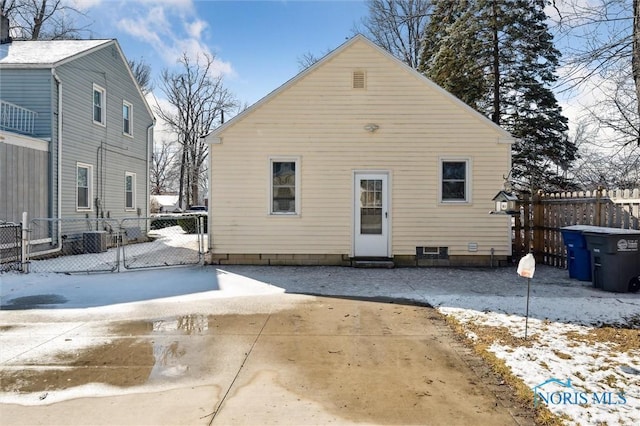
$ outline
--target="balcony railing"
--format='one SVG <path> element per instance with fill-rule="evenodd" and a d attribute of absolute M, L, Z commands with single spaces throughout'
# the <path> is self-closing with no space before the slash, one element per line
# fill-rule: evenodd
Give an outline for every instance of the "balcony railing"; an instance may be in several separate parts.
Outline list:
<path fill-rule="evenodd" d="M 0 130 L 6 130 L 28 135 L 33 135 L 34 133 L 35 120 L 37 116 L 36 112 L 27 109 L 5 101 L 0 100 Z"/>

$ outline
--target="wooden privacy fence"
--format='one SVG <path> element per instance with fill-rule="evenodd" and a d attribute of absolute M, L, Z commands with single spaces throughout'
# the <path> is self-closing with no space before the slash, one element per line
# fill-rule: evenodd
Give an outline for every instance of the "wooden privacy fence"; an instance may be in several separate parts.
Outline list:
<path fill-rule="evenodd" d="M 513 217 L 513 257 L 516 261 L 529 252 L 533 253 L 538 263 L 565 268 L 567 264 L 567 255 L 560 228 L 572 225 L 587 225 L 640 230 L 640 189 L 628 190 L 614 190 L 598 189 L 593 191 L 562 193 L 537 193 L 532 196 L 524 195 L 518 203 L 520 214 Z"/>

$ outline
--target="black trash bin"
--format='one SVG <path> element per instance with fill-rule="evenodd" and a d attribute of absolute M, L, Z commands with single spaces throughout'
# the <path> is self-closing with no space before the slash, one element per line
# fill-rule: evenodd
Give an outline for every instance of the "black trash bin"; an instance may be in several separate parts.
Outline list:
<path fill-rule="evenodd" d="M 597 227 L 585 225 L 573 225 L 560 228 L 564 243 L 567 248 L 567 266 L 570 278 L 577 279 L 581 281 L 592 281 L 591 255 L 587 247 L 585 238 L 583 232 L 595 229 Z"/>
<path fill-rule="evenodd" d="M 592 274 L 592 280 L 594 287 L 613 292 L 637 292 L 640 288 L 640 231 L 601 227 L 590 231 L 583 232 L 588 248 L 591 252 Z"/>

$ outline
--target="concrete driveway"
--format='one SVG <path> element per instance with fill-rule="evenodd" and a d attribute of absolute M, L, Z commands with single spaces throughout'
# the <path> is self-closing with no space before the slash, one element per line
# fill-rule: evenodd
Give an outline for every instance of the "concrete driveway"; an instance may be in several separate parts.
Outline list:
<path fill-rule="evenodd" d="M 513 401 L 510 390 L 499 382 L 483 362 L 457 340 L 435 309 L 413 304 L 382 303 L 377 301 L 287 294 L 275 291 L 258 291 L 253 294 L 222 297 L 169 298 L 135 302 L 123 310 L 99 308 L 58 311 L 0 311 L 0 419 L 3 424 L 20 425 L 127 424 L 131 425 L 404 424 L 454 425 L 458 424 L 495 425 L 532 424 L 531 414 Z"/>

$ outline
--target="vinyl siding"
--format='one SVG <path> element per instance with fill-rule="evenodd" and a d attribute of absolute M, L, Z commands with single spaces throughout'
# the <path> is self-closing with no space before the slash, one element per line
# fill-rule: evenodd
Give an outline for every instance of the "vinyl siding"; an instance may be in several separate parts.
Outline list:
<path fill-rule="evenodd" d="M 35 112 L 38 114 L 35 122 L 34 137 L 41 138 L 50 138 L 52 130 L 52 122 L 53 112 L 51 103 L 53 78 L 49 69 L 0 69 L 0 98 L 5 101 L 12 103 Z"/>
<path fill-rule="evenodd" d="M 48 169 L 49 153 L 43 150 L 33 149 L 4 142 L 0 142 L 0 220 L 17 223 L 22 222 L 22 213 L 27 211 L 29 219 L 47 217 L 49 205 L 48 182 Z M 9 138 L 8 134 L 2 138 Z"/>
<path fill-rule="evenodd" d="M 364 42 L 355 42 L 221 132 L 222 143 L 211 147 L 211 227 L 214 253 L 248 254 L 261 253 L 318 254 L 352 254 L 353 226 L 353 171 L 388 171 L 390 176 L 390 226 L 392 255 L 415 255 L 415 246 L 448 246 L 450 254 L 489 254 L 493 247 L 496 255 L 510 255 L 508 217 L 488 215 L 493 206 L 492 198 L 502 187 L 503 177 L 510 169 L 510 145 L 498 142 L 505 134 L 489 123 Z M 269 190 L 269 156 L 300 156 L 301 178 L 301 213 L 299 217 L 268 216 Z M 446 205 L 439 202 L 439 164 L 442 157 L 466 158 L 470 161 L 471 183 L 471 203 L 463 205 Z M 352 74 L 356 70 L 366 71 L 366 90 L 352 89 Z M 366 123 L 376 123 L 380 128 L 372 134 L 364 130 Z M 468 253 L 469 242 L 478 243 L 478 253 Z"/>
<path fill-rule="evenodd" d="M 141 209 L 142 216 L 146 215 L 148 200 L 146 183 L 147 175 L 147 127 L 153 123 L 153 118 L 148 114 L 143 100 L 139 95 L 135 84 L 130 78 L 125 64 L 114 45 L 110 45 L 58 67 L 56 72 L 62 82 L 63 103 L 62 146 L 62 211 L 64 217 L 95 217 L 104 215 L 112 218 L 131 217 L 134 213 L 125 210 L 125 172 L 136 173 L 136 207 Z M 78 162 L 93 165 L 93 198 L 100 200 L 100 209 L 96 209 L 92 200 L 92 211 L 76 211 L 76 166 Z M 93 123 L 93 87 L 95 83 L 106 90 L 106 126 Z M 133 105 L 132 126 L 133 137 L 123 134 L 122 119 L 123 100 Z"/>

